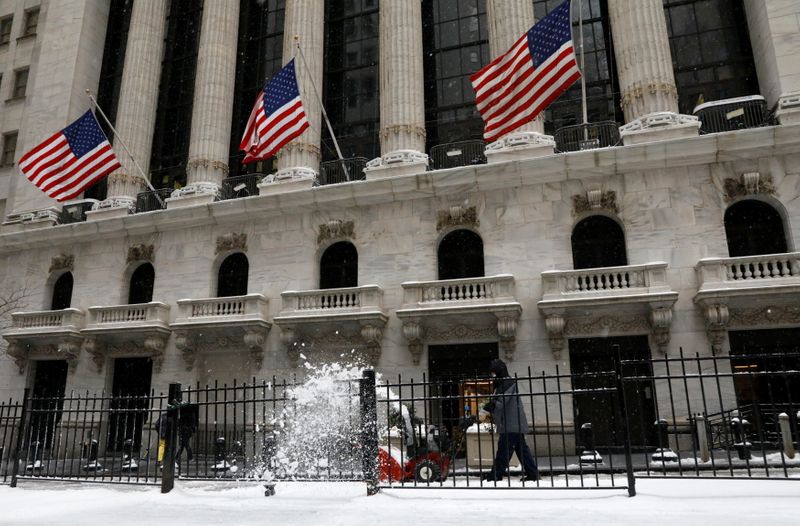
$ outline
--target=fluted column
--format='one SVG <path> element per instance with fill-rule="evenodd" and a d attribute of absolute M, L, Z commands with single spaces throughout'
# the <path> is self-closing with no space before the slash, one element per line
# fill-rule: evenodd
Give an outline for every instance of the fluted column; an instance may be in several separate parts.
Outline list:
<path fill-rule="evenodd" d="M 508 51 L 516 41 L 532 27 L 535 21 L 533 3 L 529 0 L 486 0 L 490 55 L 492 59 Z M 553 154 L 555 143 L 552 136 L 544 135 L 544 122 L 542 114 L 535 119 L 487 146 L 486 151 L 487 159 L 489 163 Z"/>
<path fill-rule="evenodd" d="M 425 154 L 424 86 L 421 6 L 420 0 L 396 0 L 391 2 L 383 2 L 380 6 L 379 18 L 380 52 L 380 121 L 381 157 L 370 162 L 366 173 L 368 178 L 377 178 L 406 173 L 421 172 L 427 169 L 428 160 Z"/>
<path fill-rule="evenodd" d="M 320 135 L 322 125 L 321 107 L 313 86 L 321 94 L 323 82 L 324 24 L 324 2 L 319 0 L 286 0 L 284 26 L 283 57 L 284 64 L 297 55 L 296 66 L 297 79 L 301 96 L 310 126 L 302 134 L 287 145 L 278 153 L 278 171 L 275 180 L 288 179 L 302 179 L 315 177 L 319 169 L 320 155 Z M 298 42 L 302 49 L 306 64 L 296 51 Z"/>
<path fill-rule="evenodd" d="M 133 4 L 127 41 L 123 73 L 116 116 L 115 128 L 144 172 L 148 173 L 157 105 L 166 27 L 167 3 L 161 0 L 138 0 Z M 112 144 L 122 166 L 108 177 L 107 199 L 100 204 L 100 208 L 111 208 L 134 209 L 137 193 L 146 188 L 137 167 L 116 136 Z"/>
<path fill-rule="evenodd" d="M 217 194 L 223 180 L 228 174 L 228 167 L 233 96 L 236 68 L 236 56 L 238 40 L 239 0 L 218 0 L 204 3 L 195 82 L 193 109 L 187 169 L 187 186 L 173 193 L 173 197 L 196 196 L 206 196 L 209 201 Z"/>
<path fill-rule="evenodd" d="M 627 124 L 621 130 L 625 143 L 640 142 L 683 135 L 696 135 L 699 123 L 696 117 L 678 114 L 678 101 L 670 51 L 666 22 L 662 0 L 639 0 L 632 2 L 625 0 L 609 0 L 608 4 L 620 87 L 622 95 L 621 102 Z M 655 137 L 649 132 L 659 131 L 659 137 Z"/>
<path fill-rule="evenodd" d="M 491 59 L 505 53 L 525 33 L 533 26 L 535 20 L 533 2 L 526 0 L 487 0 L 486 7 L 487 11 L 489 46 Z M 536 120 L 521 127 L 517 131 L 531 131 L 543 133 L 544 129 L 544 122 L 541 114 Z"/>

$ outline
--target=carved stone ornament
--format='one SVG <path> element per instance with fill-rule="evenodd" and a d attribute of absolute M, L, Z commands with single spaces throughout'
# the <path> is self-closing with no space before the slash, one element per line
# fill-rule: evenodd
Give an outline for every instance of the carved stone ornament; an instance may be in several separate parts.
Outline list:
<path fill-rule="evenodd" d="M 415 366 L 419 366 L 423 350 L 423 340 L 424 330 L 421 324 L 416 321 L 411 321 L 403 323 L 403 333 L 408 343 L 409 352 L 412 354 L 412 361 Z"/>
<path fill-rule="evenodd" d="M 86 338 L 83 343 L 83 350 L 91 356 L 98 373 L 102 372 L 106 358 L 129 357 L 150 357 L 153 362 L 154 372 L 160 373 L 164 357 L 164 351 L 167 341 L 167 335 L 147 335 L 143 341 L 130 341 L 114 344 L 108 344 L 100 341 L 95 337 Z"/>
<path fill-rule="evenodd" d="M 317 240 L 318 245 L 328 240 L 344 238 L 351 239 L 355 239 L 354 226 L 353 221 L 331 220 L 327 222 L 319 225 L 319 232 Z"/>
<path fill-rule="evenodd" d="M 440 342 L 465 341 L 482 341 L 493 340 L 497 338 L 496 327 L 492 326 L 481 327 L 477 326 L 462 324 L 453 324 L 445 327 L 439 327 L 435 325 L 427 326 L 425 332 L 426 336 L 426 340 Z"/>
<path fill-rule="evenodd" d="M 781 307 L 771 306 L 756 308 L 751 308 L 731 309 L 730 314 L 730 326 L 742 327 L 765 326 L 793 325 L 800 324 L 800 306 L 795 305 Z"/>
<path fill-rule="evenodd" d="M 616 201 L 616 193 L 613 191 L 604 191 L 597 189 L 587 190 L 586 195 L 578 194 L 572 196 L 573 208 L 573 214 L 577 216 L 585 212 L 598 211 L 603 211 L 615 214 L 619 213 Z"/>
<path fill-rule="evenodd" d="M 561 355 L 566 342 L 564 335 L 565 325 L 565 320 L 563 316 L 556 314 L 545 317 L 545 325 L 548 335 L 549 342 L 554 359 L 559 360 L 561 359 Z"/>
<path fill-rule="evenodd" d="M 219 237 L 216 239 L 216 254 L 218 254 L 229 251 L 238 251 L 247 252 L 247 233 L 230 233 Z"/>
<path fill-rule="evenodd" d="M 317 356 L 321 353 L 329 353 L 338 354 L 349 351 L 354 350 L 370 365 L 376 365 L 381 355 L 383 335 L 383 324 L 379 322 L 365 322 L 360 326 L 349 325 L 339 326 L 312 327 L 304 325 L 294 326 L 281 325 L 281 341 L 285 347 L 292 366 L 297 366 L 302 358 L 301 354 L 307 357 Z"/>
<path fill-rule="evenodd" d="M 717 355 L 721 353 L 723 349 L 723 345 L 730 317 L 729 307 L 724 304 L 710 304 L 705 306 L 704 314 L 708 339 L 711 344 L 713 354 Z"/>
<path fill-rule="evenodd" d="M 644 315 L 634 315 L 623 317 L 605 315 L 586 319 L 580 319 L 576 318 L 568 319 L 565 324 L 564 334 L 573 336 L 582 335 L 596 335 L 615 334 L 639 332 L 649 332 L 650 325 L 647 319 Z"/>
<path fill-rule="evenodd" d="M 437 232 L 449 227 L 464 226 L 468 226 L 477 228 L 479 224 L 476 206 L 467 207 L 459 205 L 455 205 L 446 210 L 439 210 L 437 213 Z"/>
<path fill-rule="evenodd" d="M 128 250 L 126 262 L 129 263 L 140 261 L 145 261 L 153 263 L 154 259 L 154 245 L 137 244 L 129 247 Z"/>
<path fill-rule="evenodd" d="M 61 270 L 73 271 L 74 267 L 74 255 L 59 254 L 61 255 L 54 256 L 51 260 L 51 264 L 49 270 L 50 273 Z"/>
<path fill-rule="evenodd" d="M 752 195 L 761 194 L 776 195 L 776 189 L 771 175 L 762 175 L 758 172 L 748 172 L 741 175 L 739 179 L 727 178 L 724 181 L 725 200 L 729 203 L 738 198 Z"/>

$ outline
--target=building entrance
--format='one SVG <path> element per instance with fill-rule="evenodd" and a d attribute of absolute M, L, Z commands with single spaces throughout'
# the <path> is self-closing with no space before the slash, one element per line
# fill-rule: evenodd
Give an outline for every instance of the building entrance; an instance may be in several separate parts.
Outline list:
<path fill-rule="evenodd" d="M 111 409 L 108 433 L 108 449 L 117 451 L 122 450 L 125 440 L 132 440 L 134 449 L 138 449 L 141 444 L 142 431 L 148 408 L 152 371 L 152 360 L 148 358 L 117 358 L 114 362 Z"/>
<path fill-rule="evenodd" d="M 575 430 L 576 434 L 583 424 L 592 423 L 595 443 L 599 450 L 624 446 L 623 422 L 620 402 L 616 390 L 616 379 L 615 375 L 620 359 L 642 361 L 625 366 L 624 373 L 627 377 L 639 376 L 652 377 L 651 356 L 647 336 L 573 339 L 569 340 L 569 347 L 573 388 L 577 391 L 573 398 Z M 649 447 L 655 445 L 654 424 L 656 417 L 654 383 L 650 379 L 625 383 L 625 398 L 629 431 L 632 445 L 636 447 Z M 592 390 L 609 389 L 609 391 L 580 393 L 580 390 Z"/>
<path fill-rule="evenodd" d="M 52 447 L 55 434 L 55 429 L 60 423 L 62 417 L 63 399 L 65 392 L 68 364 L 63 360 L 36 361 L 36 363 L 32 393 L 33 399 L 30 422 L 30 439 L 31 443 L 39 442 L 39 446 L 48 449 Z"/>
<path fill-rule="evenodd" d="M 431 423 L 443 424 L 450 432 L 464 414 L 464 402 L 462 398 L 464 391 L 472 386 L 478 378 L 486 379 L 489 375 L 489 366 L 492 360 L 498 358 L 498 343 L 479 343 L 429 346 L 429 367 L 430 393 L 432 397 L 441 399 L 433 402 L 429 410 L 431 414 L 429 419 Z M 487 389 L 490 383 L 485 382 Z"/>
<path fill-rule="evenodd" d="M 783 412 L 788 413 L 793 424 L 797 425 L 793 418 L 800 410 L 800 373 L 794 373 L 790 371 L 800 371 L 800 329 L 776 329 L 772 330 L 734 331 L 729 332 L 731 364 L 734 375 L 734 385 L 739 413 L 750 421 L 755 430 L 760 430 L 767 441 L 777 441 L 778 415 Z"/>

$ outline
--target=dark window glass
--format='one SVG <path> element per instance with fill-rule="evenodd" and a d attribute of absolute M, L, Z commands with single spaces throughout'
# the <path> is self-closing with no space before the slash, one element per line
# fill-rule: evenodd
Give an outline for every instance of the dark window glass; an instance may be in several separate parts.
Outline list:
<path fill-rule="evenodd" d="M 141 447 L 141 440 L 145 421 L 148 414 L 150 388 L 152 375 L 152 358 L 115 358 L 114 363 L 112 388 L 111 411 L 109 419 L 107 449 L 121 451 L 126 440 L 131 440 L 135 451 Z"/>
<path fill-rule="evenodd" d="M 380 146 L 378 137 L 379 115 L 379 100 L 378 39 L 379 15 L 377 2 L 342 2 L 338 0 L 327 0 L 325 13 L 326 35 L 325 43 L 323 101 L 344 158 L 364 157 L 371 159 L 380 155 Z M 338 157 L 327 127 L 323 126 L 322 139 L 322 160 L 330 160 Z"/>
<path fill-rule="evenodd" d="M 735 97 L 758 94 L 759 90 L 744 8 L 742 0 L 663 0 L 671 46 L 672 58 L 679 98 L 679 111 L 690 115 L 699 103 Z"/>
<path fill-rule="evenodd" d="M 57 279 L 53 287 L 51 310 L 59 310 L 69 308 L 71 304 L 71 300 L 73 285 L 73 277 L 70 272 L 66 272 Z"/>
<path fill-rule="evenodd" d="M 579 65 L 581 60 L 580 49 L 580 18 L 582 14 L 583 20 L 583 71 L 586 85 L 587 99 L 586 105 L 588 122 L 611 121 L 623 123 L 624 117 L 620 107 L 620 99 L 611 30 L 606 0 L 583 0 L 579 2 L 573 2 L 572 16 L 573 30 L 573 40 Z M 544 111 L 545 129 L 547 133 L 552 133 L 565 126 L 583 123 L 581 85 L 580 80 L 559 97 Z M 535 17 L 538 21 L 563 2 L 559 0 L 533 0 Z M 582 13 L 578 10 L 578 5 L 582 6 Z"/>
<path fill-rule="evenodd" d="M 732 205 L 726 210 L 724 218 L 726 235 L 730 257 L 737 257 L 755 255 L 784 253 L 788 252 L 783 220 L 779 213 L 770 205 L 761 201 L 751 199 L 741 201 Z"/>
<path fill-rule="evenodd" d="M 320 289 L 340 288 L 349 287 L 356 287 L 358 282 L 358 254 L 355 246 L 349 242 L 344 241 L 335 243 L 326 249 L 321 258 L 320 265 Z"/>
<path fill-rule="evenodd" d="M 46 360 L 36 361 L 32 393 L 33 397 L 30 421 L 30 429 L 27 433 L 31 443 L 39 442 L 38 447 L 46 449 L 52 448 L 57 437 L 56 430 L 60 424 L 62 413 L 68 367 L 66 360 Z"/>
<path fill-rule="evenodd" d="M 12 98 L 20 98 L 25 97 L 26 93 L 28 80 L 29 76 L 29 69 L 28 67 L 15 71 L 14 80 L 14 84 L 12 90 Z"/>
<path fill-rule="evenodd" d="M 127 44 L 127 39 L 133 0 L 112 0 L 110 5 L 97 98 L 98 103 L 112 124 L 115 122 Z M 108 179 L 104 177 L 87 190 L 84 194 L 85 198 L 105 199 Z M 104 119 L 98 119 L 101 126 L 109 139 L 113 143 L 114 137 Z"/>
<path fill-rule="evenodd" d="M 0 19 L 0 45 L 9 43 L 13 22 L 13 16 L 8 16 Z"/>
<path fill-rule="evenodd" d="M 203 0 L 172 0 L 170 4 L 167 26 L 164 57 L 162 64 L 156 120 L 150 164 L 152 185 L 156 188 L 169 188 L 186 184 L 185 166 L 188 155 L 195 79 Z"/>
<path fill-rule="evenodd" d="M 595 215 L 585 218 L 574 227 L 571 238 L 574 269 L 597 268 L 627 265 L 626 249 L 623 231 L 617 222 L 604 216 Z"/>
<path fill-rule="evenodd" d="M 425 116 L 428 148 L 440 144 L 470 139 L 481 139 L 483 132 L 483 123 L 474 104 L 474 93 L 468 77 L 490 61 L 485 0 L 422 0 L 423 24 L 424 72 L 426 110 Z"/>
<path fill-rule="evenodd" d="M 240 12 L 236 77 L 233 105 L 233 119 L 231 129 L 231 156 L 229 161 L 230 177 L 250 173 L 271 173 L 274 168 L 274 158 L 245 165 L 240 164 L 245 154 L 239 151 L 239 145 L 256 97 L 268 79 L 275 75 L 282 67 L 283 35 L 285 4 L 284 0 L 241 0 L 240 5 Z"/>
<path fill-rule="evenodd" d="M 249 266 L 248 260 L 245 254 L 241 253 L 236 253 L 227 257 L 220 266 L 218 276 L 217 297 L 241 296 L 247 294 Z"/>
<path fill-rule="evenodd" d="M 137 268 L 132 275 L 130 282 L 128 304 L 134 304 L 147 303 L 152 301 L 155 274 L 153 266 L 149 263 L 144 263 Z"/>
<path fill-rule="evenodd" d="M 18 139 L 18 132 L 12 132 L 4 135 L 3 136 L 2 155 L 0 157 L 0 166 L 11 166 L 14 164 Z"/>
<path fill-rule="evenodd" d="M 484 276 L 484 263 L 483 242 L 479 235 L 469 230 L 462 229 L 451 232 L 445 236 L 439 244 L 438 253 L 438 275 L 440 280 L 479 277 Z"/>

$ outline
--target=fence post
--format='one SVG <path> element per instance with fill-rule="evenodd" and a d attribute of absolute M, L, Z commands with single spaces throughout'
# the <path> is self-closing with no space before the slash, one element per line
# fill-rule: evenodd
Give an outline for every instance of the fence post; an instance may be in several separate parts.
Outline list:
<path fill-rule="evenodd" d="M 164 456 L 162 466 L 162 470 L 161 493 L 168 493 L 174 488 L 175 453 L 177 438 L 177 434 L 179 423 L 179 406 L 182 400 L 181 383 L 170 383 L 168 393 L 168 401 L 166 417 L 166 430 Z M 164 422 L 160 425 L 164 427 Z"/>
<path fill-rule="evenodd" d="M 697 414 L 695 418 L 696 424 L 698 443 L 698 448 L 702 462 L 705 463 L 710 460 L 710 453 L 707 432 L 705 415 L 701 414 Z"/>
<path fill-rule="evenodd" d="M 376 382 L 374 370 L 364 370 L 360 384 L 361 439 L 363 448 L 362 467 L 364 479 L 367 484 L 367 495 L 373 495 L 378 492 L 378 446 L 377 431 Z"/>
<path fill-rule="evenodd" d="M 624 448 L 629 497 L 636 496 L 635 478 L 634 474 L 631 447 L 631 442 L 628 423 L 628 417 L 624 389 L 623 372 L 621 350 L 619 345 L 616 346 L 617 364 L 616 378 L 617 380 L 617 389 L 622 417 L 621 419 L 623 428 Z"/>
<path fill-rule="evenodd" d="M 784 412 L 779 415 L 779 422 L 781 435 L 784 448 L 784 453 L 787 458 L 793 459 L 795 455 L 795 449 L 791 431 L 789 415 Z"/>
<path fill-rule="evenodd" d="M 22 406 L 19 424 L 17 431 L 17 440 L 16 445 L 13 450 L 11 459 L 12 465 L 12 475 L 10 485 L 13 488 L 17 486 L 17 480 L 19 469 L 19 455 L 23 445 L 23 439 L 26 429 L 27 406 L 29 402 L 30 388 L 25 388 L 23 397 Z"/>

